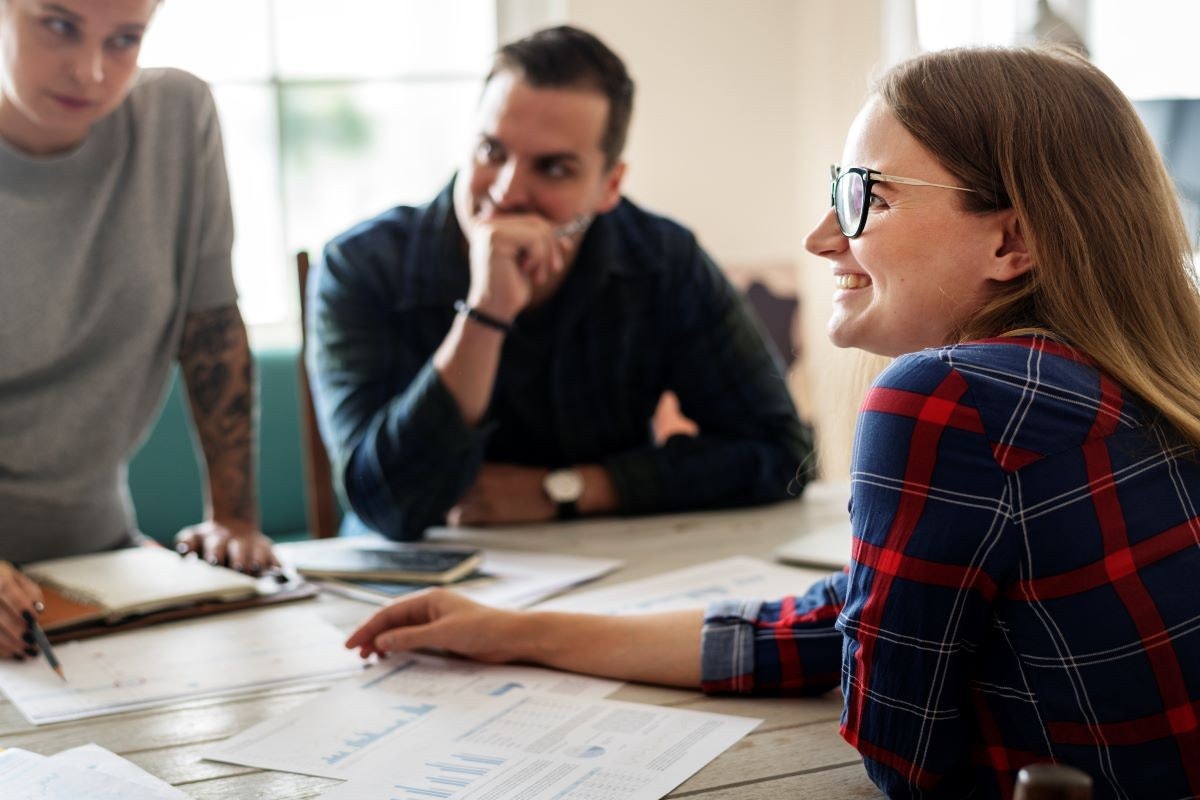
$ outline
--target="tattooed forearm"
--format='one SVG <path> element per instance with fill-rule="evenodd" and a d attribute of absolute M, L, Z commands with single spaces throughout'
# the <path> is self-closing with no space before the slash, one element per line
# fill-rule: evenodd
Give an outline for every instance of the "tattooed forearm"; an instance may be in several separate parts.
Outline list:
<path fill-rule="evenodd" d="M 244 325 L 236 305 L 192 314 L 187 318 L 178 355 L 196 428 L 207 465 L 209 514 L 215 519 L 237 519 L 257 524 L 257 502 L 254 479 L 255 404 L 253 392 L 253 367 Z"/>

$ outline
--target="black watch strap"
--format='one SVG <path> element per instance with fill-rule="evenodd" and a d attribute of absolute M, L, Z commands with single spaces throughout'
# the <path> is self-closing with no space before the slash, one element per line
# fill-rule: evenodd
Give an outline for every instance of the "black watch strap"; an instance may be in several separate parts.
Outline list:
<path fill-rule="evenodd" d="M 556 503 L 557 515 L 558 519 L 563 520 L 569 520 L 577 518 L 579 515 L 578 505 L 576 501 Z"/>

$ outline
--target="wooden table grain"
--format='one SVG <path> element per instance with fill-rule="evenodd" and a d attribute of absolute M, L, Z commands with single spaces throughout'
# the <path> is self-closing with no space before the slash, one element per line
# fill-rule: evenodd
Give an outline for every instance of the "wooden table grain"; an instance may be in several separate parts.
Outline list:
<path fill-rule="evenodd" d="M 119 754 L 195 798 L 297 800 L 316 797 L 338 782 L 327 779 L 205 761 L 199 757 L 205 747 L 308 701 L 331 685 L 329 681 L 313 681 L 229 698 L 198 699 L 161 708 L 42 726 L 31 726 L 9 701 L 0 702 L 0 745 L 49 754 L 92 741 Z M 761 698 L 707 697 L 695 691 L 629 684 L 612 695 L 612 699 L 762 718 L 764 723 L 677 788 L 669 797 L 711 800 L 794 798 L 874 798 L 880 795 L 867 778 L 859 756 L 836 733 L 842 702 L 837 691 L 815 698 Z M 606 586 L 735 555 L 769 557 L 774 548 L 808 530 L 824 527 L 846 515 L 846 486 L 817 484 L 809 488 L 803 500 L 766 508 L 621 520 L 589 520 L 538 528 L 436 531 L 432 538 L 501 548 L 625 559 L 625 567 L 585 588 Z M 372 610 L 368 605 L 324 594 L 311 606 L 334 625 L 347 631 Z"/>

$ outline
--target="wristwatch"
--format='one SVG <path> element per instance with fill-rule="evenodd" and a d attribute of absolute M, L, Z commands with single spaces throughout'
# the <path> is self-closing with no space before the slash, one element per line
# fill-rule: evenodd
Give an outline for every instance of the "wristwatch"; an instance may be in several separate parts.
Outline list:
<path fill-rule="evenodd" d="M 577 469 L 568 468 L 550 471 L 543 480 L 543 491 L 556 506 L 558 519 L 570 519 L 578 516 L 578 503 L 583 491 L 583 479 L 581 474 Z"/>

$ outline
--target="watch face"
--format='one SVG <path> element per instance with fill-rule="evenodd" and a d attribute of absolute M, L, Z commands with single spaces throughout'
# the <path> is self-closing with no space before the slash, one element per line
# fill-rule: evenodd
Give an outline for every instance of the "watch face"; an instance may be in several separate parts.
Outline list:
<path fill-rule="evenodd" d="M 556 503 L 570 503 L 578 501 L 582 493 L 583 487 L 582 477 L 578 471 L 573 469 L 555 470 L 547 475 L 544 482 L 544 489 L 552 501 Z"/>

